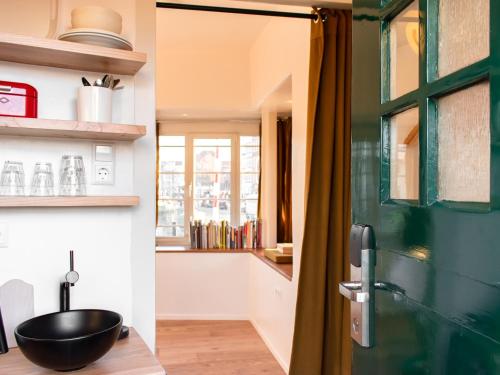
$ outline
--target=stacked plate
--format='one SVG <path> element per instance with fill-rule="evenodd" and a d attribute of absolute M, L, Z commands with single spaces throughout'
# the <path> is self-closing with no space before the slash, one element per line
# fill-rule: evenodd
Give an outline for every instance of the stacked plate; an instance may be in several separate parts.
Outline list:
<path fill-rule="evenodd" d="M 132 51 L 132 44 L 120 35 L 110 31 L 100 29 L 80 28 L 72 29 L 62 34 L 57 38 L 60 40 L 81 43 L 125 50 Z"/>
<path fill-rule="evenodd" d="M 83 6 L 73 9 L 71 13 L 71 22 L 72 28 L 66 32 L 62 33 L 58 38 L 60 40 L 87 44 L 111 48 L 127 50 L 132 50 L 132 44 L 122 36 L 120 34 L 122 30 L 122 19 L 121 15 L 112 9 L 99 6 L 90 5 L 88 6 Z"/>

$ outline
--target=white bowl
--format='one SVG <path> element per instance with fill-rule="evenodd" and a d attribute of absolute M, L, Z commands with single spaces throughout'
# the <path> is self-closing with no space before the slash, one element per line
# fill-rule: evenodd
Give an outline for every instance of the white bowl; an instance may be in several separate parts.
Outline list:
<path fill-rule="evenodd" d="M 120 34 L 122 30 L 122 19 L 121 15 L 112 9 L 98 6 L 84 6 L 73 9 L 71 13 L 72 25 L 73 28 L 89 28 L 106 30 L 118 34 Z"/>

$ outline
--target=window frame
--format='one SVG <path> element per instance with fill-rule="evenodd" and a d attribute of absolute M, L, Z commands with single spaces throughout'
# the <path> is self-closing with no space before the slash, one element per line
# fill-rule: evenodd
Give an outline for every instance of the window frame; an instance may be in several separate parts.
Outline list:
<path fill-rule="evenodd" d="M 438 196 L 437 180 L 438 176 L 437 135 L 437 103 L 438 99 L 451 93 L 462 90 L 484 81 L 490 81 L 490 109 L 493 114 L 495 95 L 494 86 L 498 80 L 495 70 L 497 62 L 494 49 L 495 27 L 490 28 L 490 56 L 442 77 L 437 76 L 438 49 L 438 10 L 439 0 L 419 0 L 419 40 L 420 44 L 419 59 L 419 85 L 417 89 L 394 99 L 390 99 L 390 40 L 389 36 L 390 22 L 411 4 L 414 0 L 381 0 L 380 18 L 380 40 L 381 44 L 380 55 L 381 68 L 380 72 L 381 98 L 379 113 L 381 137 L 380 150 L 381 160 L 380 179 L 380 204 L 402 206 L 440 206 L 448 208 L 466 209 L 478 212 L 489 211 L 491 207 L 500 207 L 500 202 L 491 188 L 490 203 L 439 201 Z M 395 200 L 390 198 L 390 166 L 388 148 L 390 144 L 389 123 L 391 117 L 414 107 L 419 108 L 419 141 L 420 147 L 419 166 L 419 197 L 418 201 L 406 200 Z M 490 16 L 500 9 L 500 5 L 490 0 Z M 490 185 L 495 175 L 494 162 L 490 167 Z M 493 129 L 494 116 L 491 116 L 491 128 Z"/>
<path fill-rule="evenodd" d="M 160 121 L 158 129 L 158 137 L 163 136 L 185 136 L 185 164 L 184 227 L 184 237 L 168 237 L 156 236 L 157 245 L 168 246 L 186 246 L 190 244 L 189 229 L 189 224 L 194 212 L 194 139 L 226 138 L 231 140 L 231 225 L 240 225 L 240 204 L 241 200 L 240 191 L 240 136 L 260 136 L 259 125 L 259 121 L 252 121 L 242 124 L 238 124 L 223 121 L 184 123 L 180 122 Z M 160 161 L 159 156 L 156 168 L 158 169 Z M 156 203 L 158 208 L 159 196 Z M 158 170 L 157 175 L 161 175 Z M 259 159 L 259 163 L 263 162 Z"/>

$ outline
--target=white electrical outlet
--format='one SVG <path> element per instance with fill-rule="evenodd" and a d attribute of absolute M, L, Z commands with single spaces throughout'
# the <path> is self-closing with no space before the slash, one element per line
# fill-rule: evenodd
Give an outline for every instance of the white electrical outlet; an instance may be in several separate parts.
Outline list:
<path fill-rule="evenodd" d="M 114 185 L 114 145 L 108 144 L 94 144 L 93 161 L 93 184 L 98 185 Z"/>
<path fill-rule="evenodd" d="M 0 248 L 4 248 L 8 247 L 8 223 L 6 222 L 0 222 Z"/>
<path fill-rule="evenodd" d="M 94 162 L 94 183 L 102 185 L 113 185 L 114 183 L 113 164 L 108 162 Z"/>

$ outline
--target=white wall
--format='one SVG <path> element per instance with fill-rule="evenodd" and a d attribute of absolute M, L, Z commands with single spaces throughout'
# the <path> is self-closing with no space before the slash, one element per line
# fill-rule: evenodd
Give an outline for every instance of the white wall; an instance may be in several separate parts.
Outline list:
<path fill-rule="evenodd" d="M 132 276 L 132 313 L 134 326 L 150 348 L 154 352 L 156 334 L 155 329 L 155 249 L 156 215 L 156 132 L 155 109 L 155 34 L 156 4 L 154 0 L 135 0 L 136 28 L 135 32 L 137 49 L 148 54 L 146 65 L 135 75 L 135 97 L 134 108 L 136 122 L 147 126 L 147 135 L 133 143 L 134 151 L 133 178 L 135 194 L 140 196 L 141 204 L 132 210 L 131 254 Z"/>
<path fill-rule="evenodd" d="M 261 136 L 261 155 L 262 159 L 261 166 L 261 191 L 265 192 L 261 197 L 261 214 L 263 219 L 263 247 L 275 248 L 277 240 L 277 147 L 277 113 L 272 111 L 263 110 L 261 120 L 262 127 Z"/>
<path fill-rule="evenodd" d="M 293 119 L 292 140 L 292 203 L 294 258 L 293 280 L 289 282 L 255 258 L 251 268 L 250 277 L 253 282 L 251 298 L 251 320 L 284 368 L 288 370 L 291 354 L 295 314 L 295 309 L 301 250 L 303 236 L 304 216 L 305 158 L 307 120 L 310 22 L 302 20 L 273 19 L 260 35 L 251 52 L 251 79 L 253 100 L 258 101 L 266 97 L 277 88 L 290 76 L 292 80 L 292 115 Z"/>
<path fill-rule="evenodd" d="M 114 186 L 102 186 L 88 185 L 88 194 L 119 195 L 139 194 L 142 202 L 138 208 L 120 208 L 0 209 L 0 221 L 9 223 L 9 248 L 0 248 L 0 285 L 13 278 L 21 278 L 35 286 L 35 314 L 42 314 L 58 310 L 58 298 L 59 282 L 69 268 L 69 249 L 75 250 L 75 267 L 81 278 L 72 291 L 72 308 L 94 307 L 115 310 L 123 315 L 125 324 L 135 326 L 152 349 L 154 345 L 154 167 L 155 154 L 154 137 L 154 1 L 137 0 L 138 17 L 136 19 L 136 0 L 65 0 L 63 24 L 68 22 L 69 12 L 76 4 L 104 4 L 120 12 L 124 18 L 124 29 L 131 40 L 135 41 L 137 28 L 137 49 L 149 52 L 148 63 L 135 78 L 121 76 L 125 89 L 115 93 L 113 121 L 119 123 L 139 123 L 148 125 L 148 136 L 135 143 L 116 142 L 116 181 Z M 82 74 L 94 79 L 101 75 L 94 73 L 0 62 L 0 79 L 30 83 L 37 88 L 39 96 L 39 118 L 75 119 L 76 89 L 80 87 Z M 67 153 L 83 154 L 88 178 L 90 173 L 92 142 L 88 141 L 41 139 L 17 137 L 0 137 L 0 166 L 6 160 L 20 160 L 24 165 L 29 185 L 35 161 L 51 161 L 57 174 L 61 155 Z M 9 16 L 19 19 L 19 13 Z M 40 18 L 39 23 L 48 21 Z"/>
<path fill-rule="evenodd" d="M 158 102 L 157 106 L 161 114 L 176 115 L 199 113 L 218 113 L 231 110 L 236 111 L 240 110 L 244 111 L 248 110 L 250 103 L 250 94 L 248 76 L 248 57 L 243 51 L 233 50 L 194 49 L 190 50 L 184 49 L 171 50 L 171 49 L 158 48 L 158 61 L 162 64 L 157 74 L 158 88 Z"/>
<path fill-rule="evenodd" d="M 249 254 L 211 254 L 175 253 L 161 252 L 156 255 L 157 270 L 156 274 L 157 292 L 157 319 L 175 319 L 184 320 L 188 319 L 201 320 L 213 319 L 218 320 L 249 320 L 249 302 L 248 298 L 249 276 Z"/>

